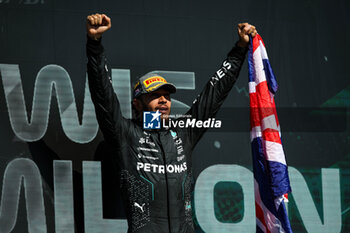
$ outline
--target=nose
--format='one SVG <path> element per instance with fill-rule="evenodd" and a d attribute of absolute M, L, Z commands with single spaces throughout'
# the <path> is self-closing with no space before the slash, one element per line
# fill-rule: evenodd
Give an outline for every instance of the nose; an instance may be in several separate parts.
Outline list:
<path fill-rule="evenodd" d="M 161 95 L 158 100 L 159 100 L 159 103 L 166 103 L 167 101 L 167 99 L 163 96 L 165 95 Z"/>

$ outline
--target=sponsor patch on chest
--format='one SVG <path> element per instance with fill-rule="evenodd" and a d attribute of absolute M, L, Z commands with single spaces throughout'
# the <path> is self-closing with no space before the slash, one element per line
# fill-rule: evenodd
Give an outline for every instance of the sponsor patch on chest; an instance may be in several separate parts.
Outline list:
<path fill-rule="evenodd" d="M 187 171 L 187 167 L 186 162 L 184 162 L 181 164 L 174 164 L 162 165 L 147 163 L 137 162 L 137 168 L 138 172 L 140 170 L 147 172 L 157 173 L 160 174 L 164 174 L 166 169 L 167 174 L 168 173 L 181 173 Z"/>

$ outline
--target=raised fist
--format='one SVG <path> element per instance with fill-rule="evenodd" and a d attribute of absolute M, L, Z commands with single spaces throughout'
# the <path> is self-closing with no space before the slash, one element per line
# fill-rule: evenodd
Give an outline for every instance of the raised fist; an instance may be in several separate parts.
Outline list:
<path fill-rule="evenodd" d="M 89 37 L 95 40 L 97 40 L 101 37 L 104 32 L 111 28 L 111 19 L 107 16 L 104 14 L 95 14 L 87 16 L 87 24 L 86 22 L 87 29 L 87 33 Z"/>
<path fill-rule="evenodd" d="M 252 35 L 250 36 L 255 37 L 257 33 L 255 26 L 251 25 L 248 23 L 239 23 L 237 29 L 239 37 L 238 45 L 242 47 L 244 47 L 248 46 L 249 40 L 249 35 Z"/>

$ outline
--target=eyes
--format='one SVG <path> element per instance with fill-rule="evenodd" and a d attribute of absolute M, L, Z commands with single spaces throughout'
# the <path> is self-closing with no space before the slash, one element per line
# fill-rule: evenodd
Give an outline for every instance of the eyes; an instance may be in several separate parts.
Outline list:
<path fill-rule="evenodd" d="M 158 99 L 159 98 L 163 96 L 163 97 L 169 101 L 170 101 L 170 94 L 168 93 L 158 93 L 154 92 L 156 93 L 151 93 L 150 96 L 150 100 Z"/>

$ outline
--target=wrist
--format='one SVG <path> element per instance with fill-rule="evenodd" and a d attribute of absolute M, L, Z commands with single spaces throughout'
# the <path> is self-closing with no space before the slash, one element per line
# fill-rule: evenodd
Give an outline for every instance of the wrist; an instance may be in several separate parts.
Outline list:
<path fill-rule="evenodd" d="M 92 35 L 88 33 L 88 37 L 93 40 L 98 41 L 101 39 L 102 35 L 100 34 L 96 34 Z"/>
<path fill-rule="evenodd" d="M 248 43 L 250 43 L 242 40 L 239 40 L 237 43 L 238 46 L 244 48 L 248 47 Z"/>

